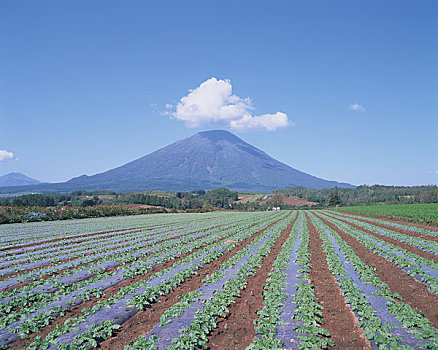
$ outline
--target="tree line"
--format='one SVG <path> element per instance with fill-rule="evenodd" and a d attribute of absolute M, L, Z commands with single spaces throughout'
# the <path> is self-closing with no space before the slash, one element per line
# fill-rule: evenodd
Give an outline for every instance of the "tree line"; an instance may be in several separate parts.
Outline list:
<path fill-rule="evenodd" d="M 275 191 L 274 193 L 281 193 L 285 195 L 297 196 L 312 202 L 316 202 L 322 205 L 339 205 L 348 206 L 374 204 L 402 204 L 425 203 L 438 203 L 438 186 L 434 185 L 422 186 L 392 186 L 374 185 L 372 186 L 362 185 L 355 188 L 316 189 L 309 189 L 302 187 L 294 187 L 287 189 Z"/>
<path fill-rule="evenodd" d="M 6 198 L 0 199 L 0 206 L 15 207 L 84 207 L 98 206 L 102 204 L 113 205 L 136 204 L 141 204 L 180 210 L 193 209 L 198 209 L 210 207 L 223 208 L 229 208 L 232 202 L 238 200 L 238 193 L 225 188 L 219 188 L 207 192 L 203 190 L 195 190 L 188 192 L 178 192 L 174 194 L 165 195 L 149 194 L 141 192 L 119 193 L 104 191 L 76 191 L 66 194 L 53 193 L 45 194 L 28 194 L 10 198 Z"/>

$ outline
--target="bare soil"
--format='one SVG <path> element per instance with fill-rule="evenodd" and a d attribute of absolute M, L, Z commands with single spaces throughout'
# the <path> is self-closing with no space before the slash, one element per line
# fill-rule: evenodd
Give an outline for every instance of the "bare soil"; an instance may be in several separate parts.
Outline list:
<path fill-rule="evenodd" d="M 311 256 L 310 280 L 315 290 L 315 295 L 320 303 L 323 307 L 323 314 L 324 328 L 330 332 L 330 337 L 334 341 L 336 349 L 371 349 L 370 343 L 364 335 L 363 329 L 358 327 L 358 320 L 346 302 L 345 297 L 335 278 L 329 269 L 326 258 L 326 254 L 322 246 L 323 242 L 318 232 L 308 217 L 307 224 L 309 230 L 310 238 L 309 248 Z"/>
<path fill-rule="evenodd" d="M 366 218 L 381 219 L 394 223 L 402 224 L 407 225 L 413 226 L 429 230 L 432 230 L 436 231 L 438 226 L 438 222 L 419 223 L 412 220 L 408 217 L 398 217 L 382 215 L 370 215 L 368 214 L 351 211 L 343 210 L 342 213 L 344 213 L 354 215 L 362 216 Z"/>
<path fill-rule="evenodd" d="M 329 217 L 336 219 L 353 227 L 357 229 L 372 235 L 377 238 L 381 239 L 389 243 L 407 250 L 408 251 L 427 259 L 438 263 L 438 256 L 415 247 L 397 240 L 371 231 L 365 228 L 360 227 L 360 226 L 346 220 L 340 219 L 339 217 L 335 217 L 328 214 Z"/>
<path fill-rule="evenodd" d="M 250 237 L 240 242 L 231 250 L 226 252 L 218 259 L 200 269 L 197 274 L 186 280 L 174 290 L 168 294 L 159 298 L 158 302 L 154 303 L 144 311 L 140 311 L 135 315 L 123 324 L 121 328 L 117 330 L 116 335 L 99 344 L 101 349 L 122 349 L 133 340 L 137 339 L 139 335 L 146 335 L 158 324 L 164 311 L 180 301 L 179 295 L 183 294 L 199 289 L 203 284 L 202 280 L 208 275 L 212 274 L 215 271 L 219 270 L 220 265 L 229 259 L 242 249 L 252 242 L 253 240 L 279 221 L 270 224 L 267 228 L 259 231 Z"/>
<path fill-rule="evenodd" d="M 75 269 L 77 267 L 69 267 L 54 273 L 50 273 L 39 278 L 35 280 L 24 282 L 14 286 L 8 287 L 2 291 L 9 291 L 14 289 L 21 288 L 35 281 L 42 280 L 46 280 L 52 277 L 65 272 Z M 7 277 L 17 276 L 30 271 L 42 268 L 45 268 L 49 266 L 56 266 L 57 264 L 64 263 L 75 260 L 83 258 L 84 256 L 68 259 L 54 263 L 25 270 L 15 273 L 7 275 L 0 277 L 0 281 L 4 280 Z M 191 232 L 175 237 L 168 238 L 158 242 L 161 243 L 172 240 L 177 240 L 182 237 L 191 234 L 195 234 L 201 232 L 203 230 Z M 106 269 L 105 272 L 111 272 L 118 268 L 119 266 Z M 93 261 L 93 262 L 97 262 L 103 259 L 100 258 Z M 149 253 L 138 258 L 145 258 Z M 89 254 L 85 255 L 85 257 L 94 254 L 93 252 Z M 150 246 L 151 245 L 146 243 L 144 247 Z M 127 247 L 130 245 L 126 245 L 122 247 Z"/>
<path fill-rule="evenodd" d="M 89 309 L 99 301 L 103 301 L 116 295 L 118 291 L 122 288 L 142 280 L 146 280 L 155 273 L 170 267 L 175 263 L 183 259 L 201 249 L 205 248 L 205 246 L 193 250 L 179 257 L 158 265 L 153 268 L 147 273 L 143 275 L 138 275 L 132 278 L 122 281 L 116 285 L 105 290 L 104 296 L 97 298 L 92 298 L 89 300 L 84 301 L 80 304 L 67 311 L 64 316 L 60 316 L 50 321 L 49 325 L 42 328 L 40 332 L 34 333 L 23 339 L 20 339 L 10 345 L 9 349 L 23 349 L 30 345 L 37 336 L 41 336 L 43 338 L 55 329 L 57 325 L 62 325 L 68 318 L 80 316 L 83 314 L 82 309 Z M 118 267 L 115 267 L 108 270 L 109 273 Z M 128 333 L 132 331 L 129 329 Z"/>
<path fill-rule="evenodd" d="M 388 284 L 391 292 L 399 293 L 402 297 L 404 302 L 408 304 L 413 308 L 423 313 L 430 321 L 435 328 L 438 328 L 438 296 L 430 293 L 425 284 L 421 283 L 409 275 L 399 267 L 371 251 L 356 239 L 325 219 L 316 214 L 322 221 L 338 233 L 345 241 L 367 265 L 373 267 L 377 275 L 383 282 Z"/>
<path fill-rule="evenodd" d="M 254 199 L 255 198 L 257 197 L 255 196 L 249 196 L 247 197 L 238 197 L 238 200 L 233 203 L 236 203 L 243 204 L 248 202 Z"/>
<path fill-rule="evenodd" d="M 296 196 L 284 196 L 283 199 L 283 203 L 286 204 L 298 206 L 306 206 L 304 205 L 311 206 L 316 205 L 320 204 L 320 203 L 308 201 L 306 199 L 300 198 Z"/>
<path fill-rule="evenodd" d="M 263 288 L 276 258 L 290 234 L 292 228 L 298 217 L 298 215 L 281 234 L 272 247 L 269 255 L 264 258 L 262 264 L 257 270 L 256 274 L 248 277 L 246 287 L 229 307 L 229 312 L 225 318 L 219 318 L 217 322 L 217 327 L 210 333 L 207 345 L 208 349 L 246 349 L 252 342 L 256 335 L 253 321 L 259 317 L 255 312 L 263 308 Z"/>
<path fill-rule="evenodd" d="M 366 220 L 366 218 L 361 218 L 363 219 L 357 219 L 363 222 L 387 229 L 407 235 L 414 237 L 416 237 L 431 241 L 438 242 L 438 237 L 435 237 L 415 232 L 409 231 L 399 228 L 394 227 L 392 226 L 374 222 L 372 221 Z M 343 217 L 348 218 L 348 216 L 342 215 Z M 394 222 L 387 219 L 384 219 L 390 222 Z M 414 226 L 410 222 L 409 225 Z"/>

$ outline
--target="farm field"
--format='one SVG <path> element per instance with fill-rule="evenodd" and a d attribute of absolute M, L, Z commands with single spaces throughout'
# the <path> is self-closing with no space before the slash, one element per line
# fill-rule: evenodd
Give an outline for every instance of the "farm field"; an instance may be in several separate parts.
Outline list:
<path fill-rule="evenodd" d="M 438 230 L 328 210 L 266 212 L 217 212 L 201 214 L 173 214 L 77 220 L 43 223 L 0 225 L 0 348 L 17 349 L 212 349 L 314 349 L 322 348 L 351 349 L 438 349 Z"/>
<path fill-rule="evenodd" d="M 425 203 L 423 204 L 405 204 L 383 205 L 369 205 L 337 208 L 337 210 L 351 212 L 356 212 L 378 217 L 382 216 L 386 216 L 390 218 L 405 219 L 420 223 L 433 223 L 438 224 L 438 203 Z"/>

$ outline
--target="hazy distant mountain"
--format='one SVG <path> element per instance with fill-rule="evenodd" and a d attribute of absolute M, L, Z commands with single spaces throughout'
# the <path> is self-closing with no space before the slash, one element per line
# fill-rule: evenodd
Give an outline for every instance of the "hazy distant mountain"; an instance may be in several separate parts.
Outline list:
<path fill-rule="evenodd" d="M 36 180 L 18 172 L 11 172 L 11 173 L 1 176 L 0 177 L 0 187 L 11 186 L 36 185 L 34 184 L 36 184 L 42 183 L 40 181 Z"/>
<path fill-rule="evenodd" d="M 51 191 L 62 192 L 80 189 L 91 190 L 135 191 L 150 190 L 186 191 L 199 188 L 207 190 L 222 187 L 226 187 L 232 190 L 254 192 L 270 192 L 277 189 L 299 186 L 310 188 L 355 187 L 349 184 L 321 179 L 295 169 L 274 159 L 262 151 L 245 142 L 231 133 L 223 130 L 215 130 L 198 133 L 188 138 L 180 140 L 150 154 L 114 169 L 91 176 L 84 175 L 70 180 L 64 183 L 35 186 L 27 186 L 26 191 Z"/>

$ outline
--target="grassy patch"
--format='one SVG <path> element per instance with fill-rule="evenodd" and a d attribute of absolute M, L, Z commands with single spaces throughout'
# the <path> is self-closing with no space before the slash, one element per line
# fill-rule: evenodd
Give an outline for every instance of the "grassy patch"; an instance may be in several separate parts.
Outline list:
<path fill-rule="evenodd" d="M 406 218 L 413 221 L 421 223 L 429 223 L 431 222 L 438 223 L 438 203 L 428 203 L 424 204 L 406 204 L 384 205 L 372 205 L 348 207 L 344 207 L 336 208 L 336 210 L 353 212 L 362 213 L 373 216 L 387 216 L 391 218 Z"/>

